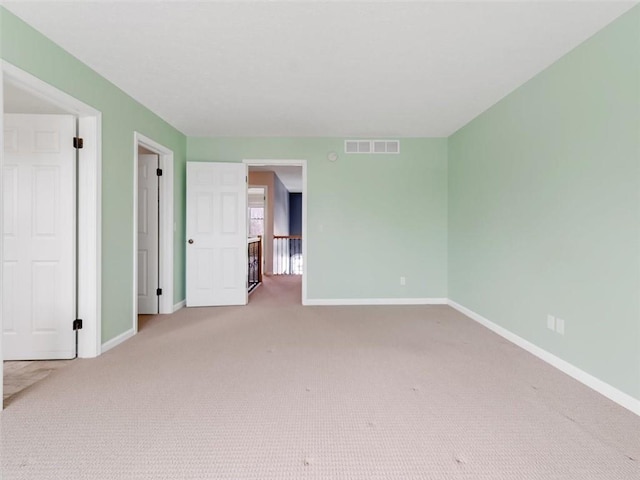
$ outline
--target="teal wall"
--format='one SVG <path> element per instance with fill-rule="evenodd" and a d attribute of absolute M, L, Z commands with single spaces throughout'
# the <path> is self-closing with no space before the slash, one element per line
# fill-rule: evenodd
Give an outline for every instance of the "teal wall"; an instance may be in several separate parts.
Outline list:
<path fill-rule="evenodd" d="M 133 315 L 133 223 L 133 134 L 137 131 L 173 150 L 175 157 L 175 175 L 176 195 L 174 211 L 178 225 L 184 225 L 184 170 L 186 146 L 186 137 L 119 89 L 9 12 L 0 7 L 0 57 L 102 112 L 102 342 L 106 341 L 131 328 Z M 177 248 L 173 267 L 177 273 L 174 288 L 174 303 L 184 298 L 183 255 Z M 183 245 L 182 228 L 175 235 L 176 245 Z"/>
<path fill-rule="evenodd" d="M 447 297 L 447 139 L 402 139 L 400 155 L 346 155 L 339 153 L 340 158 L 334 163 L 327 160 L 327 153 L 344 151 L 344 138 L 188 138 L 187 161 L 239 162 L 245 159 L 306 159 L 308 163 L 308 219 L 307 258 L 308 298 L 313 299 Z M 406 286 L 400 286 L 400 275 L 407 278 Z"/>
<path fill-rule="evenodd" d="M 449 142 L 449 297 L 457 302 L 634 397 L 640 399 L 640 7 L 634 8 L 450 137 Z M 566 335 L 561 336 L 545 328 L 547 313 L 566 320 Z"/>

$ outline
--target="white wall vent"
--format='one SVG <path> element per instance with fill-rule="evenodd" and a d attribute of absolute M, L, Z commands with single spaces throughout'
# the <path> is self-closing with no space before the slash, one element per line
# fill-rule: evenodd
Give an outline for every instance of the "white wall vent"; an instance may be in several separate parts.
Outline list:
<path fill-rule="evenodd" d="M 358 142 L 353 140 L 349 140 L 345 141 L 345 153 L 358 153 Z"/>
<path fill-rule="evenodd" d="M 345 153 L 350 154 L 360 153 L 387 154 L 400 154 L 400 144 L 399 140 L 345 140 Z"/>

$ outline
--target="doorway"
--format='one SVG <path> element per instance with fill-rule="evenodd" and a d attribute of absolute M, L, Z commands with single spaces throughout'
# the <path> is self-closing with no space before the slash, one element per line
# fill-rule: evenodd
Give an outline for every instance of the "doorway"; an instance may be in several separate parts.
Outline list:
<path fill-rule="evenodd" d="M 247 305 L 249 280 L 248 273 L 252 271 L 251 265 L 253 256 L 250 252 L 254 242 L 248 235 L 248 184 L 265 185 L 256 179 L 249 179 L 248 166 L 257 168 L 269 166 L 270 178 L 274 177 L 272 169 L 278 166 L 293 167 L 301 178 L 302 212 L 301 256 L 300 269 L 306 262 L 306 187 L 307 181 L 306 160 L 243 160 L 242 164 L 231 162 L 187 162 L 186 203 L 186 307 Z M 268 254 L 269 247 L 275 238 L 269 231 L 270 220 L 265 227 L 265 277 L 269 272 L 269 258 L 273 266 L 273 256 Z M 302 275 L 296 276 L 301 293 L 295 293 L 303 305 L 307 305 L 307 278 L 306 269 L 302 269 Z M 270 198 L 276 195 L 274 188 L 269 184 L 267 205 L 276 205 Z M 267 212 L 266 218 L 276 218 Z M 288 200 L 287 190 L 282 187 Z"/>
<path fill-rule="evenodd" d="M 161 171 L 159 163 L 159 155 L 139 145 L 138 150 L 138 223 L 137 227 L 138 235 L 137 263 L 138 267 L 138 315 L 153 315 L 159 313 L 160 282 L 159 259 L 160 248 L 159 241 L 159 230 L 160 226 L 159 209 L 161 198 L 159 177 Z"/>
<path fill-rule="evenodd" d="M 301 295 L 301 302 L 304 306 L 307 301 L 307 239 L 306 235 L 307 227 L 307 160 L 277 160 L 247 159 L 242 161 L 248 166 L 250 187 L 262 183 L 257 179 L 266 178 L 273 178 L 273 186 L 265 181 L 270 187 L 266 196 L 264 245 L 266 282 L 279 276 L 301 273 L 302 278 Z M 292 192 L 301 194 L 301 235 L 290 235 L 289 216 L 289 196 Z M 291 175 L 291 181 L 295 181 L 295 188 L 284 177 Z M 267 172 L 272 176 L 266 177 Z M 270 219 L 269 212 L 273 212 Z M 281 208 L 286 203 L 287 207 Z"/>
<path fill-rule="evenodd" d="M 248 238 L 259 238 L 260 247 L 259 250 L 259 267 L 258 284 L 262 279 L 262 272 L 265 272 L 265 243 L 266 225 L 268 221 L 268 217 L 267 213 L 268 209 L 267 203 L 268 193 L 268 186 L 264 185 L 252 185 L 250 182 L 247 193 L 248 210 L 247 214 L 248 222 Z M 251 258 L 249 264 L 251 269 Z M 251 284 L 251 273 L 250 276 L 249 274 Z M 249 286 L 251 292 L 251 285 Z"/>
<path fill-rule="evenodd" d="M 0 61 L 0 112 L 0 174 L 3 186 L 3 193 L 0 197 L 0 260 L 0 285 L 7 274 L 7 268 L 4 249 L 5 237 L 5 191 L 4 187 L 5 141 L 4 134 L 5 92 L 7 88 L 22 96 L 27 103 L 34 102 L 30 109 L 45 104 L 53 110 L 47 112 L 31 110 L 24 113 L 38 113 L 69 114 L 78 119 L 74 135 L 83 140 L 83 148 L 77 151 L 78 165 L 76 169 L 77 187 L 76 217 L 77 227 L 75 242 L 75 260 L 76 280 L 74 313 L 68 321 L 76 323 L 74 319 L 81 319 L 82 329 L 76 331 L 77 355 L 82 358 L 92 358 L 101 353 L 101 332 L 100 291 L 101 261 L 100 236 L 101 214 L 100 176 L 101 166 L 101 113 L 93 108 L 5 61 Z M 0 308 L 0 325 L 3 331 L 11 320 L 6 308 Z M 55 135 L 42 134 L 39 140 L 43 144 L 55 141 Z M 0 289 L 0 304 L 6 306 L 5 299 L 9 294 Z M 0 341 L 0 358 L 4 358 L 4 350 Z M 65 138 L 64 142 L 73 140 Z M 52 170 L 49 175 L 55 175 Z"/>
<path fill-rule="evenodd" d="M 134 136 L 134 250 L 134 307 L 132 327 L 128 335 L 135 334 L 148 318 L 141 315 L 171 314 L 184 305 L 180 303 L 174 306 L 173 299 L 174 284 L 173 273 L 173 249 L 175 226 L 173 216 L 173 170 L 174 158 L 173 151 L 153 140 L 135 131 Z"/>

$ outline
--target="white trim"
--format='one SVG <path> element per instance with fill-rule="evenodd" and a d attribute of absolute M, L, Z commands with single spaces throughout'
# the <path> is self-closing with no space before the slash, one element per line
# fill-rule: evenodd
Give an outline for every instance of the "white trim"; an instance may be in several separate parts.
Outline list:
<path fill-rule="evenodd" d="M 263 210 L 263 227 L 262 262 L 261 269 L 263 275 L 273 275 L 273 242 L 267 242 L 267 226 L 270 220 L 269 211 L 269 185 L 264 185 L 252 184 L 248 179 L 247 188 L 262 188 L 264 193 Z M 271 269 L 270 271 L 266 268 L 267 264 L 266 260 L 270 256 L 271 260 Z M 247 232 L 249 232 L 250 219 L 247 215 Z M 271 235 L 273 238 L 273 223 L 271 229 Z M 249 169 L 247 166 L 247 177 L 250 174 Z M 251 207 L 247 199 L 247 205 L 248 209 Z"/>
<path fill-rule="evenodd" d="M 102 150 L 101 139 L 102 135 L 101 114 L 95 116 L 81 116 L 78 120 L 79 132 L 85 143 L 79 154 L 78 189 L 78 218 L 79 232 L 78 255 L 80 261 L 78 267 L 78 279 L 79 285 L 78 306 L 79 318 L 83 319 L 83 328 L 79 334 L 79 358 L 92 358 L 101 354 L 101 285 L 102 255 L 101 251 L 102 227 L 102 213 L 101 154 Z"/>
<path fill-rule="evenodd" d="M 173 305 L 173 313 L 174 313 L 186 306 L 186 300 L 183 300 Z"/>
<path fill-rule="evenodd" d="M 4 184 L 2 174 L 4 171 L 4 127 L 3 123 L 4 115 L 4 106 L 3 101 L 4 95 L 3 76 L 4 65 L 3 62 L 0 66 L 0 179 Z M 3 199 L 4 195 L 0 195 L 0 305 L 3 305 L 2 290 L 3 292 L 3 267 L 4 263 L 3 256 L 3 240 L 4 236 L 3 227 L 4 223 L 3 214 L 4 210 L 3 205 Z M 2 372 L 2 381 L 0 381 L 0 398 L 4 398 L 3 395 L 4 374 Z M 0 308 L 0 335 L 4 331 L 3 327 L 2 308 Z M 2 343 L 3 345 L 2 337 L 0 337 L 0 362 L 3 362 Z M 3 411 L 3 401 L 0 405 L 0 413 Z"/>
<path fill-rule="evenodd" d="M 623 407 L 640 416 L 640 401 L 597 378 L 566 361 L 556 356 L 502 327 L 494 323 L 475 312 L 449 299 L 448 304 L 452 307 L 468 317 L 484 326 L 509 341 L 520 347 L 573 378 L 587 386 Z"/>
<path fill-rule="evenodd" d="M 84 147 L 80 152 L 80 165 L 77 173 L 78 183 L 78 253 L 79 259 L 78 280 L 78 316 L 83 319 L 83 328 L 79 333 L 78 355 L 83 358 L 97 357 L 101 351 L 101 171 L 102 152 L 101 143 L 101 112 L 21 69 L 5 61 L 0 60 L 4 81 L 13 84 L 37 97 L 44 99 L 78 117 L 80 135 L 84 140 Z M 2 266 L 2 251 L 0 247 L 0 279 Z M 0 208 L 0 225 L 2 225 L 2 212 Z"/>
<path fill-rule="evenodd" d="M 305 305 L 322 306 L 338 306 L 361 305 L 446 305 L 449 301 L 445 298 L 351 298 L 349 299 L 307 299 Z"/>
<path fill-rule="evenodd" d="M 102 354 L 113 348 L 119 345 L 135 335 L 136 334 L 135 330 L 132 328 L 128 330 L 110 340 L 106 342 L 102 346 Z"/>
<path fill-rule="evenodd" d="M 174 216 L 173 212 L 174 202 L 174 152 L 170 149 L 134 130 L 133 143 L 134 154 L 133 169 L 133 295 L 133 303 L 132 328 L 138 332 L 137 281 L 138 209 L 138 149 L 140 145 L 148 150 L 159 155 L 159 165 L 163 172 L 159 178 L 160 188 L 160 234 L 159 238 L 160 252 L 159 258 L 160 286 L 162 290 L 159 306 L 159 314 L 170 314 L 174 312 L 173 293 L 174 289 L 173 266 L 174 236 Z"/>
<path fill-rule="evenodd" d="M 307 248 L 308 243 L 307 226 L 307 201 L 308 197 L 307 180 L 307 160 L 301 159 L 244 159 L 243 161 L 248 167 L 253 166 L 302 166 L 302 245 L 303 263 L 302 286 L 302 305 L 310 305 L 307 295 L 308 261 Z"/>
<path fill-rule="evenodd" d="M 309 267 L 308 258 L 308 208 L 307 210 L 308 202 L 308 181 L 307 164 L 304 160 L 302 172 L 303 176 L 302 197 L 302 241 L 303 263 L 302 294 L 302 305 L 307 305 L 308 301 L 308 271 Z"/>

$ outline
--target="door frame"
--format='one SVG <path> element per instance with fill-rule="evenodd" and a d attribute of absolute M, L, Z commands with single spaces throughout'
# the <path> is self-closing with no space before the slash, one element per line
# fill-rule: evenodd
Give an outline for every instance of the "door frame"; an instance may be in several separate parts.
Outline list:
<path fill-rule="evenodd" d="M 170 314 L 181 307 L 181 303 L 174 306 L 173 300 L 174 284 L 173 272 L 174 230 L 174 204 L 173 199 L 174 167 L 174 151 L 134 130 L 133 141 L 133 231 L 133 310 L 132 327 L 135 334 L 138 330 L 138 312 L 137 301 L 138 291 L 137 287 L 138 283 L 137 253 L 138 245 L 138 147 L 141 146 L 159 156 L 159 166 L 162 170 L 162 174 L 159 178 L 160 197 L 159 214 L 159 275 L 162 292 L 159 303 L 159 314 Z"/>
<path fill-rule="evenodd" d="M 263 227 L 262 244 L 262 263 L 261 267 L 263 276 L 266 274 L 266 265 L 265 258 L 267 242 L 266 239 L 266 226 L 270 218 L 268 214 L 268 193 L 269 188 L 268 185 L 264 185 L 252 184 L 248 181 L 247 189 L 252 188 L 263 188 L 264 192 L 264 202 L 263 206 L 264 210 Z M 249 236 L 249 227 L 250 219 L 247 213 L 247 233 Z M 247 197 L 247 207 L 250 208 L 249 201 Z M 250 173 L 248 165 L 247 177 Z"/>
<path fill-rule="evenodd" d="M 308 305 L 307 290 L 308 266 L 307 260 L 308 256 L 307 214 L 307 200 L 308 196 L 307 181 L 307 160 L 303 159 L 244 159 L 243 161 L 248 167 L 255 166 L 302 166 L 302 247 L 303 263 L 302 286 L 301 305 Z"/>
<path fill-rule="evenodd" d="M 0 90 L 5 82 L 14 84 L 34 95 L 58 106 L 77 117 L 79 134 L 84 140 L 83 150 L 79 150 L 79 167 L 76 173 L 78 185 L 78 206 L 77 217 L 78 239 L 77 247 L 78 267 L 77 279 L 78 287 L 78 317 L 83 320 L 83 328 L 78 333 L 78 356 L 82 358 L 91 358 L 100 355 L 102 347 L 101 340 L 101 208 L 102 119 L 100 111 L 4 60 L 0 60 Z M 2 278 L 3 258 L 2 242 L 3 236 L 3 211 L 0 207 L 0 283 Z M 0 172 L 2 172 L 4 159 L 4 132 L 3 127 L 0 131 Z M 0 310 L 0 326 L 2 323 L 2 314 Z M 0 102 L 1 109 L 4 115 L 4 107 Z"/>

